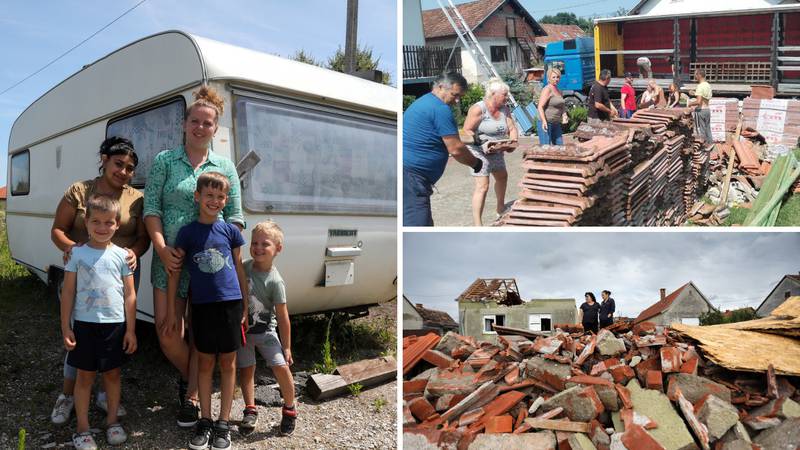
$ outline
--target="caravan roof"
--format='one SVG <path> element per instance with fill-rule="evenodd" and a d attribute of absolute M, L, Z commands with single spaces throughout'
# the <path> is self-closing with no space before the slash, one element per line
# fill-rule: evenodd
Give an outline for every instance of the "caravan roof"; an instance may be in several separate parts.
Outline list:
<path fill-rule="evenodd" d="M 308 99 L 357 108 L 378 114 L 395 116 L 397 110 L 396 89 L 327 69 L 192 35 L 179 31 L 166 31 L 133 42 L 88 65 L 48 91 L 29 106 L 17 119 L 12 127 L 9 142 L 10 153 L 46 139 L 56 134 L 116 115 L 207 81 L 218 80 L 234 80 L 269 91 L 304 97 Z"/>

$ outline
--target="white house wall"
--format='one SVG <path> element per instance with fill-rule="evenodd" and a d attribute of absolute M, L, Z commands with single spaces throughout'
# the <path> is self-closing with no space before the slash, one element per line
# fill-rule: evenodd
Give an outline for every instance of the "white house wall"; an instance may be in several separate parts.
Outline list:
<path fill-rule="evenodd" d="M 424 46 L 425 44 L 420 0 L 403 0 L 403 45 L 409 45 Z"/>

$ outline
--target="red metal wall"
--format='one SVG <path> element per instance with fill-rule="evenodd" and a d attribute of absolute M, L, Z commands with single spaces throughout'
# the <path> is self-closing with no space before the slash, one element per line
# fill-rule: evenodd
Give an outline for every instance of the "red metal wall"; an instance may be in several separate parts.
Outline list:
<path fill-rule="evenodd" d="M 625 50 L 642 50 L 671 49 L 673 45 L 673 19 L 655 21 L 629 22 L 623 23 L 623 44 Z M 686 72 L 688 69 L 689 60 L 688 56 L 691 38 L 690 33 L 690 21 L 686 19 L 679 19 L 681 52 L 687 56 L 681 60 Z M 644 55 L 650 57 L 654 74 L 667 75 L 671 74 L 671 69 L 666 55 Z M 642 55 L 625 55 L 625 70 L 631 72 L 638 73 L 637 58 Z"/>
<path fill-rule="evenodd" d="M 767 14 L 736 16 L 712 17 L 702 17 L 696 19 L 697 29 L 697 45 L 699 49 L 706 47 L 760 46 L 770 46 L 772 31 L 772 14 Z M 715 54 L 731 55 L 718 57 L 704 57 L 701 53 L 708 53 L 709 50 L 699 50 L 698 62 L 770 62 L 769 48 L 764 49 L 732 49 L 710 50 Z M 764 54 L 764 56 L 749 56 L 737 57 L 736 54 Z"/>
<path fill-rule="evenodd" d="M 800 46 L 800 12 L 784 13 L 784 24 L 783 22 L 784 35 L 783 46 Z M 784 79 L 790 79 L 794 81 L 800 80 L 800 71 L 785 71 L 782 73 Z M 798 56 L 800 53 L 795 52 L 786 54 L 788 56 Z"/>

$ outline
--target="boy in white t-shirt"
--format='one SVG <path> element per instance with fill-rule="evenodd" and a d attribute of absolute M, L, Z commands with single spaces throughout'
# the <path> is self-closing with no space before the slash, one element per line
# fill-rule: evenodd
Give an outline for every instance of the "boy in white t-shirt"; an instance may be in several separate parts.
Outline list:
<path fill-rule="evenodd" d="M 118 201 L 106 196 L 96 195 L 89 198 L 86 205 L 86 224 L 89 240 L 85 245 L 74 247 L 70 259 L 65 268 L 61 307 L 61 326 L 65 348 L 69 351 L 68 363 L 78 369 L 74 393 L 78 432 L 73 435 L 73 445 L 78 450 L 96 450 L 97 446 L 89 426 L 88 413 L 91 388 L 97 371 L 101 373 L 106 391 L 108 408 L 106 437 L 109 444 L 116 445 L 126 441 L 127 435 L 118 421 L 117 413 L 120 400 L 120 367 L 123 361 L 123 353 L 132 354 L 137 348 L 135 331 L 136 303 L 133 275 L 126 261 L 127 251 L 113 244 L 110 240 L 119 227 L 120 217 L 120 205 Z"/>

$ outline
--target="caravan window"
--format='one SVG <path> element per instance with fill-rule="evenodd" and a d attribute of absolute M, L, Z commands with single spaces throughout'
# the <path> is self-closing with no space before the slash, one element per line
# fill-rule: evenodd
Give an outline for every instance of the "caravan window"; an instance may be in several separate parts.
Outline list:
<path fill-rule="evenodd" d="M 178 97 L 160 105 L 148 108 L 109 122 L 106 132 L 106 138 L 113 136 L 120 136 L 132 140 L 139 162 L 131 184 L 143 188 L 153 160 L 159 152 L 177 147 L 183 144 L 183 124 L 186 105 L 183 97 Z"/>
<path fill-rule="evenodd" d="M 30 154 L 29 150 L 25 150 L 16 154 L 11 157 L 10 186 L 11 195 L 28 195 L 30 188 Z"/>
<path fill-rule="evenodd" d="M 243 177 L 245 206 L 253 211 L 292 212 L 347 213 L 396 216 L 397 177 L 396 158 L 396 121 L 274 97 L 241 97 L 236 99 L 234 112 L 237 156 L 242 159 L 252 149 L 260 158 L 260 162 Z"/>

